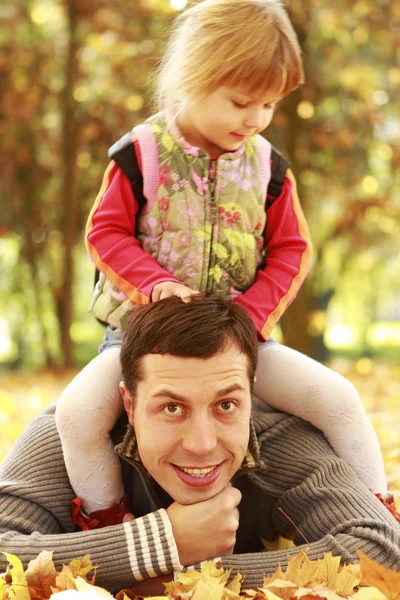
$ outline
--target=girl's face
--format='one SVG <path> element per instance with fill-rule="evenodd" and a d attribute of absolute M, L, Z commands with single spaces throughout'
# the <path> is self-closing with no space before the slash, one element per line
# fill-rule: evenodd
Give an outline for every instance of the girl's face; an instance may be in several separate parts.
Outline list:
<path fill-rule="evenodd" d="M 246 138 L 262 131 L 268 126 L 271 121 L 276 103 L 279 99 L 275 94 L 265 93 L 261 95 L 249 94 L 245 89 L 237 87 L 221 86 L 200 100 L 196 101 L 180 114 L 177 120 L 179 127 L 187 142 L 206 151 L 213 159 L 226 152 L 231 152 L 237 150 Z"/>

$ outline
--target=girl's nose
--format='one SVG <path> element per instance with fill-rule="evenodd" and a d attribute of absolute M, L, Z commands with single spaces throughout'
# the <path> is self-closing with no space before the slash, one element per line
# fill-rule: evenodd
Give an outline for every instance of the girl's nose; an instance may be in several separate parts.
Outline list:
<path fill-rule="evenodd" d="M 246 118 L 244 123 L 246 127 L 258 129 L 262 127 L 263 119 L 262 110 L 257 108 L 253 108 L 246 116 Z"/>

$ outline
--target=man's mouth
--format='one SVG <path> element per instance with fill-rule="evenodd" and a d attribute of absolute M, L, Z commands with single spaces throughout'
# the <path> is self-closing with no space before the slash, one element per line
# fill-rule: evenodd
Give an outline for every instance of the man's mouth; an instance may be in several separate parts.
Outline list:
<path fill-rule="evenodd" d="M 189 474 L 195 477 L 203 477 L 209 473 L 211 473 L 216 467 L 216 465 L 213 466 L 204 468 L 193 468 L 177 467 L 184 472 Z"/>
<path fill-rule="evenodd" d="M 187 485 L 191 487 L 204 487 L 209 486 L 215 483 L 219 477 L 223 465 L 225 461 L 223 461 L 218 464 L 206 467 L 199 468 L 193 467 L 183 467 L 172 464 L 172 466 L 180 480 Z"/>

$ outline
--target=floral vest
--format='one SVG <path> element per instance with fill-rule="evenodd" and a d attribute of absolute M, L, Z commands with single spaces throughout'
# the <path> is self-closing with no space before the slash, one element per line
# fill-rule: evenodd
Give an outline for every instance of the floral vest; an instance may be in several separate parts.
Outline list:
<path fill-rule="evenodd" d="M 271 145 L 259 135 L 248 138 L 237 151 L 223 154 L 216 160 L 211 160 L 203 150 L 188 145 L 173 127 L 167 127 L 164 115 L 158 114 L 133 130 L 131 140 L 136 139 L 139 144 L 142 162 L 144 204 L 138 216 L 135 233 L 143 248 L 173 277 L 192 289 L 201 291 L 210 290 L 225 300 L 232 299 L 245 291 L 254 283 L 257 269 L 263 261 L 265 252 L 264 231 L 266 223 L 266 192 L 270 176 Z M 93 295 L 90 309 L 98 319 L 123 329 L 127 319 L 135 304 L 101 273 Z"/>

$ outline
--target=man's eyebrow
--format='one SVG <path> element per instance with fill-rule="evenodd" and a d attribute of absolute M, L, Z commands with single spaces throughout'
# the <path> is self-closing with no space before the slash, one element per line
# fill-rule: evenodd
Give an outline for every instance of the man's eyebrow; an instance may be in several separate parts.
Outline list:
<path fill-rule="evenodd" d="M 153 399 L 164 398 L 168 398 L 176 401 L 183 402 L 187 400 L 187 398 L 171 391 L 166 389 L 162 389 L 152 396 Z"/>
<path fill-rule="evenodd" d="M 232 385 L 218 391 L 217 393 L 217 397 L 222 397 L 228 395 L 233 392 L 237 391 L 241 391 L 245 392 L 246 390 L 244 387 L 239 384 L 232 384 Z"/>
<path fill-rule="evenodd" d="M 160 389 L 156 394 L 152 395 L 152 399 L 167 398 L 175 401 L 182 402 L 187 401 L 187 397 L 181 395 L 166 389 Z M 219 398 L 228 395 L 233 392 L 237 391 L 242 392 L 246 392 L 245 388 L 239 384 L 233 384 L 229 386 L 218 391 L 216 395 Z"/>

